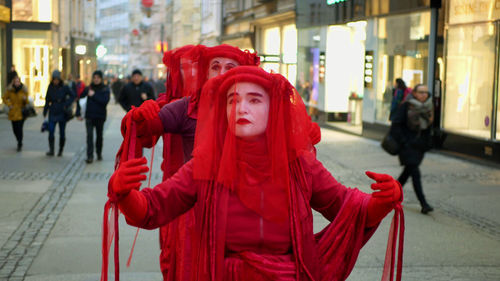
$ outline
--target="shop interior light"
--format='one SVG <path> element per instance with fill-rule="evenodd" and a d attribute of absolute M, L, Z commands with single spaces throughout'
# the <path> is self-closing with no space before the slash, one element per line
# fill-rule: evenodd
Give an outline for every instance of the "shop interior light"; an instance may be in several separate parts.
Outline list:
<path fill-rule="evenodd" d="M 79 55 L 85 55 L 87 51 L 87 47 L 84 45 L 77 45 L 75 48 L 75 53 Z"/>
<path fill-rule="evenodd" d="M 102 45 L 98 45 L 96 49 L 96 55 L 98 58 L 102 58 L 107 53 L 107 49 L 106 47 Z"/>

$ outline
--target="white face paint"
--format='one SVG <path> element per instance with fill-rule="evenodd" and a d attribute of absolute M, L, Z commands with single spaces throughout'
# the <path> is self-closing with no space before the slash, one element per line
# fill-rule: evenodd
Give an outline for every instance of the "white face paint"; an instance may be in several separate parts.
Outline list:
<path fill-rule="evenodd" d="M 264 135 L 266 130 L 269 117 L 270 99 L 268 93 L 260 86 L 256 84 L 248 82 L 241 82 L 233 85 L 227 92 L 227 113 L 228 123 L 231 124 L 231 120 L 235 119 L 234 133 L 236 136 L 246 139 L 254 139 Z M 232 129 L 232 125 L 228 127 Z M 234 111 L 235 116 L 232 115 Z"/>
<path fill-rule="evenodd" d="M 224 73 L 233 68 L 240 65 L 239 64 L 238 62 L 232 59 L 223 57 L 217 57 L 212 59 L 209 63 L 208 76 L 207 78 L 210 79 Z"/>

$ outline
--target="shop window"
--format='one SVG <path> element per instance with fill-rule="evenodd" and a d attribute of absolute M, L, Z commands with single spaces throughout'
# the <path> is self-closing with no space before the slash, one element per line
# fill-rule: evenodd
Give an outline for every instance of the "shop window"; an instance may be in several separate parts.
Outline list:
<path fill-rule="evenodd" d="M 278 27 L 275 27 L 271 28 L 265 29 L 264 34 L 264 54 L 269 55 L 280 55 L 281 37 L 280 32 L 280 28 Z"/>
<path fill-rule="evenodd" d="M 482 138 L 491 138 L 491 119 L 493 94 L 495 54 L 495 26 L 490 23 L 481 24 L 458 26 L 449 28 L 447 36 L 446 81 L 446 95 L 444 103 L 444 126 L 445 130 Z"/>
<path fill-rule="evenodd" d="M 43 22 L 51 22 L 57 18 L 57 7 L 53 5 L 53 0 L 12 0 L 12 20 L 15 21 Z"/>
<path fill-rule="evenodd" d="M 389 119 L 390 109 L 395 81 L 398 78 L 402 78 L 408 87 L 414 87 L 415 85 L 427 82 L 428 47 L 428 43 L 427 39 L 429 35 L 430 17 L 430 12 L 424 12 L 407 15 L 395 16 L 378 19 L 378 28 L 377 32 L 378 38 L 378 53 L 376 59 L 376 120 L 379 122 L 389 124 Z"/>

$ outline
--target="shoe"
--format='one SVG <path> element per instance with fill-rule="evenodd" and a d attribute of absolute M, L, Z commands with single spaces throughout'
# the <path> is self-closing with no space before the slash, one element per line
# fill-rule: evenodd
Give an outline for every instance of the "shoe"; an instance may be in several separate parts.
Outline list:
<path fill-rule="evenodd" d="M 63 155 L 63 151 L 61 150 L 60 149 L 57 155 L 59 157 L 61 157 Z"/>
<path fill-rule="evenodd" d="M 22 144 L 18 144 L 17 148 L 17 152 L 20 152 L 22 149 Z"/>
<path fill-rule="evenodd" d="M 428 213 L 433 211 L 434 210 L 432 206 L 428 205 L 426 205 L 422 207 L 421 212 L 423 214 L 428 214 Z"/>
<path fill-rule="evenodd" d="M 94 160 L 89 158 L 85 160 L 87 164 L 91 164 L 93 161 Z"/>
<path fill-rule="evenodd" d="M 50 151 L 46 152 L 46 155 L 49 156 L 54 156 L 54 151 Z"/>
<path fill-rule="evenodd" d="M 98 161 L 102 161 L 102 156 L 100 155 L 98 155 L 97 158 Z"/>

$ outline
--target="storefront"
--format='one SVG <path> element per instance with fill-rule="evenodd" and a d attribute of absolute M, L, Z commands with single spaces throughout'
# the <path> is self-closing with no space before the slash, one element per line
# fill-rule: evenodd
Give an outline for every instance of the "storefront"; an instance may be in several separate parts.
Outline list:
<path fill-rule="evenodd" d="M 500 6 L 496 0 L 479 0 L 473 1 L 449 0 L 448 5 L 446 22 L 445 59 L 445 74 L 442 128 L 448 135 L 443 147 L 500 162 L 500 127 L 498 98 L 499 92 L 499 75 L 500 45 L 498 39 L 500 35 Z"/>
<path fill-rule="evenodd" d="M 53 0 L 21 0 L 17 1 L 12 1 L 12 22 L 7 28 L 7 45 L 7 66 L 14 66 L 22 82 L 27 86 L 30 98 L 33 98 L 35 106 L 43 106 L 45 103 L 45 96 L 48 85 L 50 82 L 51 71 L 56 68 L 64 72 L 62 61 L 62 51 L 59 45 L 60 40 L 58 24 L 59 22 L 59 1 Z"/>
<path fill-rule="evenodd" d="M 13 64 L 23 84 L 27 85 L 29 96 L 34 99 L 35 106 L 43 106 L 45 102 L 45 94 L 50 81 L 50 77 L 51 53 L 54 49 L 51 31 L 29 30 L 16 30 L 13 30 Z"/>
<path fill-rule="evenodd" d="M 297 9 L 302 12 L 297 15 L 298 43 L 297 56 L 297 69 L 296 86 L 309 110 L 309 112 L 315 120 L 319 118 L 327 121 L 340 120 L 361 124 L 361 104 L 364 93 L 364 63 L 366 32 L 366 24 L 364 12 L 364 1 L 355 0 L 336 3 L 329 1 L 296 1 Z"/>
<path fill-rule="evenodd" d="M 297 31 L 293 14 L 289 12 L 289 16 L 280 16 L 281 21 L 276 21 L 258 26 L 257 31 L 257 38 L 259 39 L 257 42 L 257 49 L 261 59 L 261 65 L 266 71 L 279 73 L 286 77 L 294 86 L 296 82 L 297 72 Z"/>
<path fill-rule="evenodd" d="M 71 62 L 75 63 L 72 67 L 74 74 L 79 75 L 81 79 L 88 85 L 91 81 L 91 77 L 93 72 L 97 67 L 96 50 L 97 46 L 96 42 L 82 39 L 72 38 L 72 57 Z"/>

